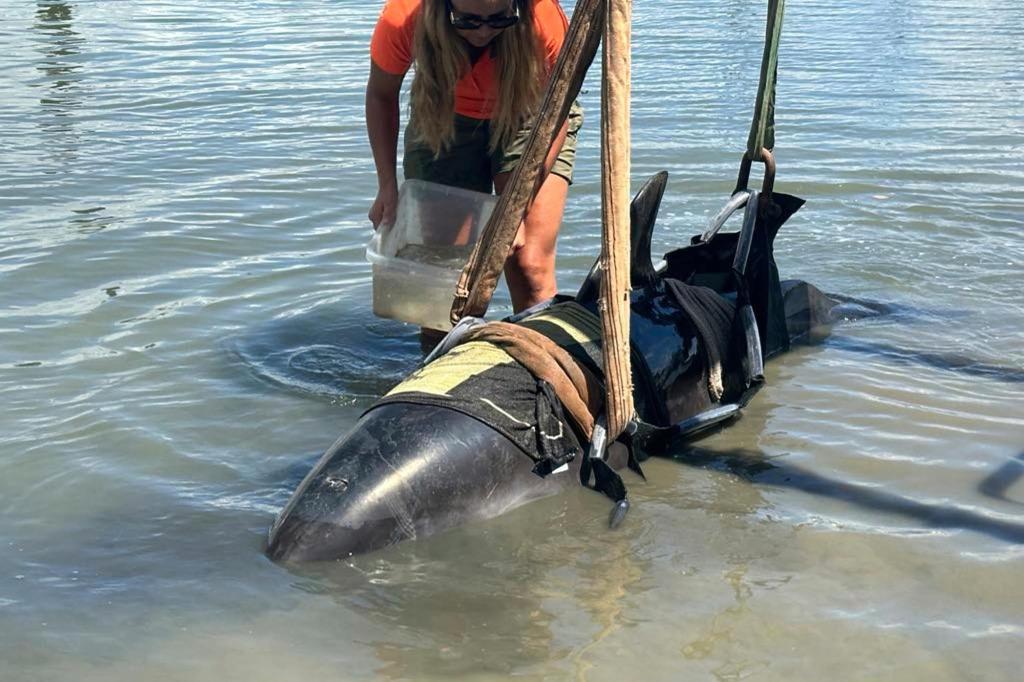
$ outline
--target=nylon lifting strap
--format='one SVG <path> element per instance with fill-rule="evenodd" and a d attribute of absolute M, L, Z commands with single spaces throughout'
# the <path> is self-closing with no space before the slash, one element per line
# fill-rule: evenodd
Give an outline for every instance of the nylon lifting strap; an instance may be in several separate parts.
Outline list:
<path fill-rule="evenodd" d="M 486 311 L 519 227 L 525 217 L 542 177 L 545 158 L 581 88 L 586 73 L 596 53 L 603 29 L 605 10 L 605 0 L 578 0 L 566 37 L 551 76 L 544 98 L 522 156 L 505 190 L 500 197 L 456 285 L 450 318 L 453 325 L 466 316 L 482 317 Z"/>
<path fill-rule="evenodd" d="M 632 0 L 608 0 L 603 42 L 601 118 L 602 247 L 600 264 L 603 273 L 598 304 L 602 329 L 602 352 L 606 386 L 606 426 L 609 439 L 618 438 L 635 415 L 630 358 L 630 294 L 631 290 L 630 255 L 631 246 L 630 205 L 630 162 L 631 18 Z"/>
<path fill-rule="evenodd" d="M 762 161 L 766 164 L 765 184 L 761 190 L 770 202 L 771 186 L 774 179 L 774 160 L 771 153 L 775 143 L 775 90 L 777 74 L 777 59 L 783 21 L 785 0 L 768 0 L 766 31 L 759 83 L 751 127 L 735 191 L 747 190 L 751 162 Z"/>

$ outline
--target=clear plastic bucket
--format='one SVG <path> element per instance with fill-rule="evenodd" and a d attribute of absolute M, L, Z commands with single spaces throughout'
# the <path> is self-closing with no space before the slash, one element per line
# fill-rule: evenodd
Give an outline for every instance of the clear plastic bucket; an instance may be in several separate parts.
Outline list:
<path fill-rule="evenodd" d="M 496 203 L 495 196 L 418 180 L 406 180 L 401 186 L 394 224 L 380 226 L 367 246 L 366 256 L 373 269 L 373 312 L 378 316 L 402 321 L 437 330 L 451 329 L 449 316 L 456 284 L 477 240 Z"/>

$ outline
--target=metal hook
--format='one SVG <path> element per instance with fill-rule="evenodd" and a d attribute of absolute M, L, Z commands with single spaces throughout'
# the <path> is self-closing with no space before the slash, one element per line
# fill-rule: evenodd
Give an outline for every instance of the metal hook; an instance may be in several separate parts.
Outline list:
<path fill-rule="evenodd" d="M 761 191 L 762 211 L 769 210 L 768 206 L 774 206 L 772 199 L 776 169 L 776 165 L 773 153 L 762 146 L 758 160 L 764 163 L 765 168 Z M 744 153 L 741 163 L 736 185 L 733 194 L 747 190 L 750 172 L 753 161 L 748 154 Z"/>

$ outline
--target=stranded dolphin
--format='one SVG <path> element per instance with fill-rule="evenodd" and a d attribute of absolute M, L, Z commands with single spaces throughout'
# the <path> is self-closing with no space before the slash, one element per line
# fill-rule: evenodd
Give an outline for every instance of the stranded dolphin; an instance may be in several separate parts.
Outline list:
<path fill-rule="evenodd" d="M 662 172 L 649 180 L 632 202 L 631 339 L 638 430 L 630 431 L 633 437 L 612 445 L 599 463 L 588 455 L 589 439 L 565 413 L 560 397 L 503 349 L 486 341 L 469 341 L 448 349 L 456 334 L 441 344 L 448 351 L 429 361 L 364 413 L 351 430 L 330 448 L 301 483 L 269 531 L 266 552 L 274 561 L 330 560 L 370 551 L 405 540 L 427 536 L 475 519 L 492 518 L 518 506 L 588 481 L 593 467 L 596 488 L 600 471 L 617 480 L 616 470 L 735 416 L 762 381 L 761 362 L 830 321 L 836 301 L 805 282 L 780 282 L 771 247 L 778 229 L 804 202 L 778 192 L 758 202 L 757 192 L 736 193 L 710 230 L 668 255 L 657 270 L 650 260 L 651 233 L 668 175 Z M 596 376 L 600 377 L 600 327 L 596 309 L 601 270 L 596 263 L 576 297 L 559 297 L 509 320 L 551 339 Z M 728 213 L 746 207 L 742 232 L 717 234 Z M 625 495 L 620 479 L 602 490 L 620 501 Z"/>

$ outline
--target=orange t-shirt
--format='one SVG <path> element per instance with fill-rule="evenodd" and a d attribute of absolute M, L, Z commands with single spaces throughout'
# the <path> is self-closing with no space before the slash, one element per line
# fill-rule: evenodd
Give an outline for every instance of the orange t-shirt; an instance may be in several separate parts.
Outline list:
<path fill-rule="evenodd" d="M 384 71 L 393 75 L 405 75 L 413 62 L 413 36 L 423 0 L 387 0 L 372 36 L 370 51 L 372 62 Z M 488 49 L 457 82 L 455 90 L 455 112 L 475 119 L 491 119 L 495 107 L 498 75 L 496 60 Z M 532 0 L 534 32 L 545 59 L 548 73 L 554 65 L 568 29 L 568 22 L 557 0 Z"/>

